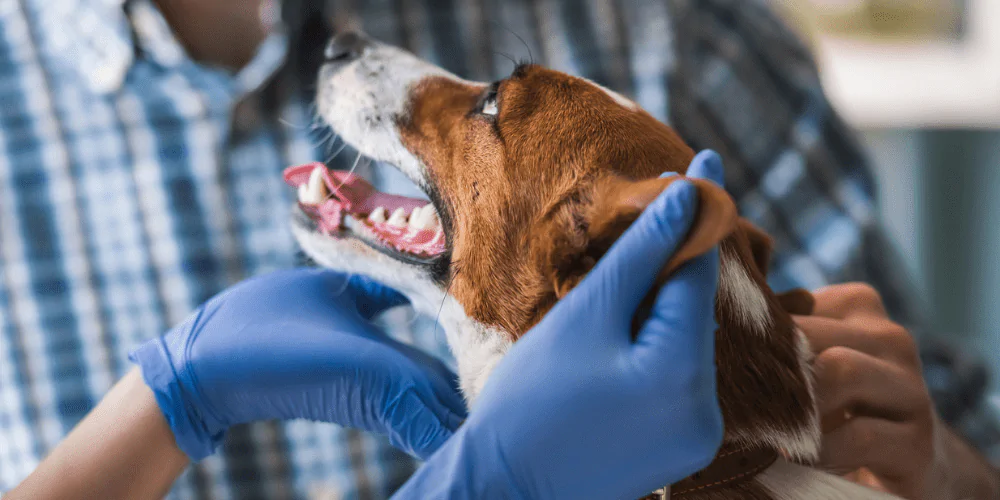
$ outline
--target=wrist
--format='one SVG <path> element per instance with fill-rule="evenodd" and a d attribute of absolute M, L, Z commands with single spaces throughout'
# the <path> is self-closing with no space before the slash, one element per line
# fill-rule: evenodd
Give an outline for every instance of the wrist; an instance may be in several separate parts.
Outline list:
<path fill-rule="evenodd" d="M 518 483 L 511 472 L 499 445 L 495 439 L 487 439 L 492 433 L 485 431 L 475 431 L 468 425 L 464 425 L 436 452 L 427 461 L 395 495 L 393 499 L 433 499 L 437 500 L 474 498 L 485 499 L 524 499 L 531 498 Z"/>
<path fill-rule="evenodd" d="M 166 337 L 159 337 L 149 341 L 130 353 L 130 360 L 139 366 L 143 381 L 152 391 L 158 407 L 173 433 L 176 444 L 192 461 L 197 461 L 213 453 L 224 437 L 225 430 L 212 429 L 206 422 L 204 406 L 199 404 L 198 391 L 193 385 L 184 383 L 186 378 L 180 373 L 185 367 L 177 368 L 171 361 L 173 357 L 168 349 Z"/>

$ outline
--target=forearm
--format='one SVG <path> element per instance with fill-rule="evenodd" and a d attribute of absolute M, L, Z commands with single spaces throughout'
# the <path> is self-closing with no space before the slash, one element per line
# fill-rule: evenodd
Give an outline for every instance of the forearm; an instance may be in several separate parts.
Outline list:
<path fill-rule="evenodd" d="M 951 493 L 949 500 L 1000 498 L 1000 471 L 991 465 L 969 445 L 949 428 L 944 430 L 947 436 L 946 457 L 950 473 Z"/>
<path fill-rule="evenodd" d="M 188 465 L 188 457 L 176 447 L 174 437 L 157 404 L 153 392 L 144 384 L 138 368 L 123 377 L 98 405 L 40 465 L 31 475 L 4 498 L 9 500 L 30 499 L 117 498 L 140 499 L 162 498 L 176 479 Z"/>

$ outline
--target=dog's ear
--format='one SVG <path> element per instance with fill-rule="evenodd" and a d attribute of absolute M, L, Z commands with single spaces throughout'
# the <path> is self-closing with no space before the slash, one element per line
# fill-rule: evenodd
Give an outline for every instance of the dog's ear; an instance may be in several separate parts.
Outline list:
<path fill-rule="evenodd" d="M 801 288 L 796 288 L 780 294 L 776 294 L 776 298 L 783 309 L 790 314 L 794 315 L 805 316 L 812 315 L 815 307 L 815 298 L 809 291 Z"/>
<path fill-rule="evenodd" d="M 738 224 L 739 229 L 747 238 L 755 264 L 760 272 L 762 277 L 766 279 L 768 274 L 774 243 L 773 239 L 765 232 L 746 219 L 740 218 Z M 788 313 L 795 315 L 811 315 L 815 305 L 815 300 L 811 293 L 804 289 L 799 288 L 775 295 L 779 303 Z"/>
<path fill-rule="evenodd" d="M 684 241 L 659 273 L 659 279 L 663 280 L 684 263 L 706 252 L 735 230 L 738 218 L 736 207 L 732 199 L 722 188 L 707 180 L 675 176 L 671 177 L 634 181 L 611 176 L 594 183 L 590 189 L 557 208 L 546 226 L 538 232 L 546 241 L 533 247 L 541 253 L 543 272 L 552 285 L 557 298 L 561 298 L 581 281 L 586 274 L 638 217 L 671 183 L 684 179 L 692 183 L 698 191 L 698 205 L 694 220 Z M 649 265 L 636 262 L 637 266 Z"/>
<path fill-rule="evenodd" d="M 753 256 L 753 260 L 762 277 L 766 279 L 771 266 L 771 253 L 774 249 L 774 240 L 760 228 L 749 221 L 741 217 L 737 225 L 750 244 L 750 252 Z M 786 292 L 774 294 L 781 307 L 790 314 L 805 316 L 812 314 L 816 301 L 808 290 L 801 288 L 796 288 Z"/>
<path fill-rule="evenodd" d="M 767 276 L 769 272 L 769 267 L 774 244 L 773 240 L 769 235 L 746 219 L 741 217 L 738 222 L 738 226 L 748 239 L 753 258 L 756 265 L 762 276 Z"/>

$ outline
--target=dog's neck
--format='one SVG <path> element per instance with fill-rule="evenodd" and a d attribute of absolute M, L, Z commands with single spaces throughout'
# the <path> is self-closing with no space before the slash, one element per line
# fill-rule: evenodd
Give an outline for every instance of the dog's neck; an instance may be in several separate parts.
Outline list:
<path fill-rule="evenodd" d="M 361 256 L 342 248 L 343 243 L 317 233 L 304 230 L 293 225 L 293 232 L 303 249 L 321 266 L 348 272 L 359 272 L 397 290 L 409 299 L 414 310 L 423 315 L 435 318 L 445 334 L 449 347 L 457 362 L 460 387 L 465 398 L 471 406 L 493 369 L 514 342 L 511 336 L 495 328 L 483 324 L 469 317 L 460 303 L 431 278 L 428 272 L 408 265 L 384 255 L 373 252 L 367 256 Z"/>
<path fill-rule="evenodd" d="M 423 314 L 433 315 L 438 312 L 437 320 L 444 331 L 450 348 L 457 361 L 460 387 L 470 407 L 474 404 L 476 398 L 483 388 L 490 374 L 511 346 L 513 341 L 507 334 L 495 328 L 484 325 L 468 317 L 461 305 L 451 295 L 444 295 L 441 302 L 442 306 L 438 311 L 417 310 Z M 409 297 L 413 302 L 416 297 Z"/>

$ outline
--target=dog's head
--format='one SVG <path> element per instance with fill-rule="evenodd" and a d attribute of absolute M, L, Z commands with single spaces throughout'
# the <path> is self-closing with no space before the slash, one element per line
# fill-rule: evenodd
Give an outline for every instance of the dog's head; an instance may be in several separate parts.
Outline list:
<path fill-rule="evenodd" d="M 429 201 L 378 193 L 359 177 L 312 166 L 289 169 L 285 179 L 300 189 L 300 203 L 293 230 L 305 251 L 321 265 L 371 276 L 403 291 L 419 310 L 438 316 L 457 359 L 462 389 L 471 401 L 504 351 L 542 317 L 556 301 L 576 285 L 636 217 L 674 178 L 658 178 L 665 171 L 684 173 L 694 154 L 674 132 L 626 98 L 594 83 L 534 65 L 520 65 L 505 79 L 491 83 L 467 82 L 406 52 L 348 33 L 331 41 L 319 79 L 318 108 L 323 119 L 348 143 L 367 156 L 397 167 L 428 195 Z M 764 279 L 770 248 L 768 237 L 736 217 L 732 202 L 719 187 L 699 180 L 700 211 L 685 246 L 667 267 L 673 267 L 721 242 L 721 277 L 717 301 L 719 393 L 729 441 L 767 444 L 797 458 L 810 459 L 816 454 L 819 436 L 807 366 L 808 347 Z"/>

